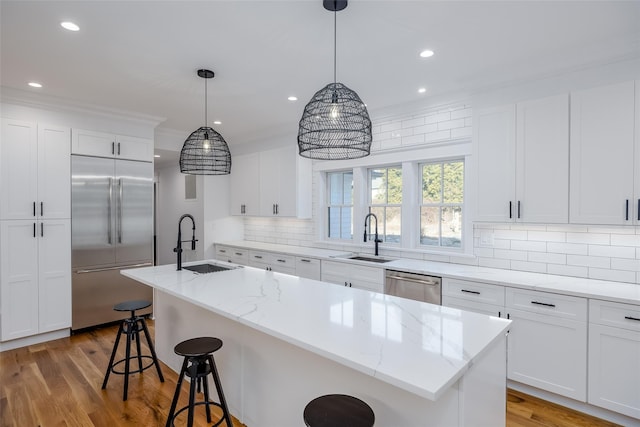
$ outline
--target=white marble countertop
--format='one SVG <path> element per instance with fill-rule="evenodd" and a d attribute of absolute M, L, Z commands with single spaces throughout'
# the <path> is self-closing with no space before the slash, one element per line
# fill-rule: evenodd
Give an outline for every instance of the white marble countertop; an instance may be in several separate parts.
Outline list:
<path fill-rule="evenodd" d="M 436 400 L 466 372 L 473 363 L 507 331 L 510 321 L 502 319 L 381 294 L 247 267 L 209 274 L 196 274 L 188 270 L 176 271 L 174 265 L 124 270 L 121 274 L 233 320 L 430 400 Z M 216 264 L 225 265 L 222 261 L 209 261 Z"/>
<path fill-rule="evenodd" d="M 636 284 L 536 273 L 518 271 L 439 262 L 408 259 L 395 259 L 389 262 L 380 264 L 369 262 L 355 261 L 340 257 L 348 254 L 347 252 L 331 251 L 309 247 L 270 244 L 268 243 L 245 241 L 219 243 L 244 248 L 253 248 L 291 254 L 302 254 L 308 256 L 402 271 L 475 281 L 541 291 L 633 304 L 640 304 L 640 285 Z"/>

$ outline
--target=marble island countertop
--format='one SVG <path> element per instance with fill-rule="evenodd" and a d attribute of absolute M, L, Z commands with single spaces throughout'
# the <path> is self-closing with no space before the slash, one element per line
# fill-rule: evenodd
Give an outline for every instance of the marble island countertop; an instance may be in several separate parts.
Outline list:
<path fill-rule="evenodd" d="M 197 274 L 188 270 L 176 271 L 173 265 L 125 270 L 121 274 L 225 317 L 415 394 L 431 400 L 436 400 L 461 378 L 474 362 L 505 334 L 511 323 L 507 320 L 380 294 L 355 288 L 331 285 L 323 282 L 247 267 L 209 274 Z M 220 261 L 208 261 L 215 264 L 229 265 Z"/>
<path fill-rule="evenodd" d="M 390 257 L 391 261 L 384 263 L 376 263 L 350 260 L 346 256 L 351 253 L 343 251 L 334 251 L 309 247 L 292 246 L 248 241 L 235 241 L 231 242 L 221 242 L 220 244 L 250 249 L 259 249 L 295 255 L 299 253 L 305 256 L 313 257 L 395 270 L 453 278 L 541 291 L 632 304 L 640 304 L 640 285 L 632 283 L 626 283 L 556 275 L 509 270 L 468 265 L 410 259 L 394 259 Z"/>

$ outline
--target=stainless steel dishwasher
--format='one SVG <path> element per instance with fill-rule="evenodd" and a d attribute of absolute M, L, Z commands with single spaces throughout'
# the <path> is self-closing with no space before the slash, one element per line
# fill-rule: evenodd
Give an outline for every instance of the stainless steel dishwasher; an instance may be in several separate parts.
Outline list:
<path fill-rule="evenodd" d="M 390 295 L 416 300 L 438 305 L 441 305 L 441 293 L 442 279 L 438 277 L 392 270 L 386 270 L 385 278 L 384 293 Z"/>

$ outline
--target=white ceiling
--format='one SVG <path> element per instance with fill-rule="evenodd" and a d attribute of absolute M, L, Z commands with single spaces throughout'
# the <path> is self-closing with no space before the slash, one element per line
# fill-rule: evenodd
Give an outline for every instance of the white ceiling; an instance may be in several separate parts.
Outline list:
<path fill-rule="evenodd" d="M 1 85 L 74 101 L 166 118 L 159 127 L 189 132 L 204 124 L 204 81 L 195 74 L 201 66 L 215 70 L 216 78 L 209 82 L 209 126 L 215 119 L 223 122 L 215 127 L 231 145 L 256 139 L 260 135 L 295 130 L 305 104 L 317 90 L 333 80 L 333 14 L 322 8 L 322 0 L 272 1 L 0 1 L 1 28 Z M 372 113 L 391 106 L 424 101 L 451 94 L 463 96 L 505 85 L 607 63 L 640 57 L 640 1 L 394 1 L 352 0 L 346 10 L 338 13 L 338 80 L 357 91 Z M 72 20 L 82 28 L 75 34 L 58 26 L 63 20 Z M 434 49 L 435 57 L 421 60 L 417 53 L 426 48 Z M 45 86 L 41 89 L 29 89 L 27 82 L 36 80 Z M 290 94 L 300 98 L 295 104 L 286 100 Z M 416 93 L 420 86 L 428 88 L 425 94 Z"/>

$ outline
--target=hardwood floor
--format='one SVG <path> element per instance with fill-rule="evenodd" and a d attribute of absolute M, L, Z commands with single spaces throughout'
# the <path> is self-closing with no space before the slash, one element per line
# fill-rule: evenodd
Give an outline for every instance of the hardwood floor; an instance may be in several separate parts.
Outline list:
<path fill-rule="evenodd" d="M 112 374 L 106 390 L 100 390 L 117 329 L 115 325 L 83 333 L 67 338 L 0 353 L 0 427 L 75 427 L 164 426 L 177 380 L 177 374 L 162 364 L 165 382 L 161 383 L 153 368 L 140 375 L 130 376 L 128 401 L 122 402 L 123 376 Z M 533 397 L 509 389 L 507 407 L 507 427 L 533 427 L 616 426 L 611 424 Z M 204 410 L 201 405 L 196 413 L 196 426 L 207 426 Z M 186 405 L 188 398 L 188 387 L 184 382 L 179 407 Z M 186 425 L 186 413 L 176 420 L 176 425 Z M 234 419 L 234 427 L 244 426 L 239 421 Z M 149 326 L 153 336 L 153 321 L 148 321 Z M 214 418 L 219 419 L 220 411 L 214 411 Z M 255 427 L 290 427 L 286 426 L 250 426 Z"/>

